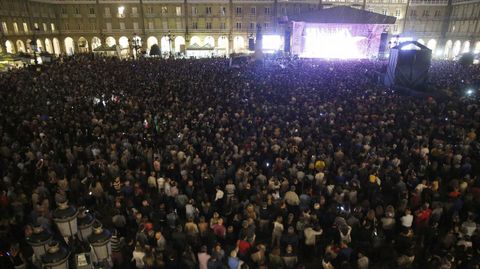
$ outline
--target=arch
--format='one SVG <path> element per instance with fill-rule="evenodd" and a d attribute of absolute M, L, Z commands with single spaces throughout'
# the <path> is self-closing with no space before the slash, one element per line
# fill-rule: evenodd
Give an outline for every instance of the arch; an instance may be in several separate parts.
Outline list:
<path fill-rule="evenodd" d="M 151 36 L 147 38 L 147 51 L 149 51 L 151 47 L 155 44 L 158 45 L 158 39 L 156 37 L 152 36 Z"/>
<path fill-rule="evenodd" d="M 112 47 L 112 46 L 116 45 L 116 39 L 113 37 L 110 36 L 106 38 L 106 44 L 108 47 Z"/>
<path fill-rule="evenodd" d="M 97 48 L 101 46 L 102 45 L 101 40 L 101 39 L 97 37 L 93 37 L 91 43 L 91 47 L 92 51 Z"/>
<path fill-rule="evenodd" d="M 451 51 L 453 44 L 452 40 L 448 40 L 446 43 L 444 53 L 444 55 L 446 58 L 450 58 Z"/>
<path fill-rule="evenodd" d="M 54 54 L 58 55 L 61 54 L 61 49 L 59 40 L 57 38 L 53 38 L 53 44 Z"/>
<path fill-rule="evenodd" d="M 40 52 L 44 51 L 44 48 L 43 43 L 41 39 L 37 39 L 36 42 L 37 47 L 37 51 Z"/>
<path fill-rule="evenodd" d="M 6 52 L 9 53 L 13 53 L 11 54 L 15 53 L 15 47 L 13 43 L 14 42 L 12 42 L 9 40 L 8 39 L 5 43 Z"/>
<path fill-rule="evenodd" d="M 427 43 L 427 47 L 433 51 L 431 52 L 434 52 L 436 48 L 437 44 L 437 41 L 434 39 L 430 39 Z"/>
<path fill-rule="evenodd" d="M 160 41 L 160 46 L 161 52 L 162 54 L 166 52 L 170 52 L 171 50 L 170 42 L 167 36 L 163 36 Z"/>
<path fill-rule="evenodd" d="M 31 47 L 32 41 L 29 39 L 27 39 L 26 42 L 26 51 L 27 53 L 31 53 L 32 52 L 32 48 Z"/>
<path fill-rule="evenodd" d="M 465 41 L 462 46 L 462 50 L 461 51 L 462 53 L 466 53 L 469 52 L 470 48 L 470 43 L 469 41 Z"/>
<path fill-rule="evenodd" d="M 462 41 L 458 40 L 453 44 L 452 52 L 452 56 L 454 57 L 458 55 L 461 51 L 461 42 Z"/>
<path fill-rule="evenodd" d="M 479 53 L 480 51 L 480 41 L 478 41 L 475 43 L 474 52 L 475 53 Z"/>
<path fill-rule="evenodd" d="M 45 49 L 48 53 L 52 54 L 54 53 L 53 48 L 52 41 L 48 38 L 46 38 L 45 41 Z"/>
<path fill-rule="evenodd" d="M 243 50 L 245 47 L 245 39 L 241 36 L 236 36 L 234 39 L 233 46 L 234 44 L 234 51 L 237 52 Z"/>
<path fill-rule="evenodd" d="M 201 42 L 200 38 L 197 36 L 192 36 L 190 40 L 190 44 L 189 44 L 190 46 L 194 44 L 196 44 L 200 46 L 202 45 Z"/>
<path fill-rule="evenodd" d="M 219 48 L 223 48 L 228 49 L 228 44 L 229 42 L 227 37 L 225 36 L 220 36 L 218 39 L 218 43 L 217 43 Z"/>
<path fill-rule="evenodd" d="M 129 48 L 129 41 L 127 37 L 123 36 L 119 38 L 119 44 L 121 49 L 125 49 Z"/>
<path fill-rule="evenodd" d="M 183 45 L 184 47 L 185 43 L 185 38 L 182 36 L 177 36 L 174 41 L 175 48 L 175 52 L 182 52 L 181 46 Z"/>
<path fill-rule="evenodd" d="M 25 53 L 26 51 L 26 49 L 23 41 L 21 40 L 17 40 L 16 44 L 17 46 L 17 52 L 21 52 Z"/>
<path fill-rule="evenodd" d="M 212 47 L 215 47 L 215 39 L 211 36 L 206 36 L 204 39 L 204 45 L 208 45 L 207 44 Z"/>
<path fill-rule="evenodd" d="M 422 39 L 418 39 L 417 42 L 423 45 L 425 45 L 425 41 Z"/>
<path fill-rule="evenodd" d="M 87 52 L 89 51 L 89 47 L 87 39 L 83 37 L 80 37 L 78 40 L 78 46 L 79 52 Z"/>
<path fill-rule="evenodd" d="M 74 40 L 70 37 L 68 37 L 64 39 L 64 41 L 66 53 L 69 56 L 74 54 L 75 52 L 75 47 Z"/>

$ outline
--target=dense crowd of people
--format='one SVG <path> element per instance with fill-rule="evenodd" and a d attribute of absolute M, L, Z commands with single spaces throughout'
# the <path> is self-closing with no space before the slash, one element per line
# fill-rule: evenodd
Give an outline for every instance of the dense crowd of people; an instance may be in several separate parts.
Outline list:
<path fill-rule="evenodd" d="M 311 268 L 443 268 L 480 268 L 480 179 L 480 144 L 477 136 L 480 120 L 480 109 L 475 91 L 466 96 L 465 89 L 480 85 L 479 67 L 461 67 L 451 62 L 438 62 L 431 65 L 430 88 L 446 93 L 447 99 L 403 95 L 372 82 L 365 74 L 368 70 L 380 70 L 385 63 L 372 61 L 316 61 L 302 60 L 275 62 L 260 66 L 249 64 L 230 69 L 226 59 L 123 61 L 105 58 L 75 57 L 37 69 L 23 69 L 0 74 L 0 230 L 3 267 L 14 266 L 21 268 L 34 266 L 33 250 L 25 241 L 35 224 L 55 234 L 59 234 L 51 215 L 59 203 L 66 200 L 77 208 L 86 208 L 113 233 L 111 263 L 115 268 L 192 268 L 209 269 L 270 268 L 274 269 Z"/>

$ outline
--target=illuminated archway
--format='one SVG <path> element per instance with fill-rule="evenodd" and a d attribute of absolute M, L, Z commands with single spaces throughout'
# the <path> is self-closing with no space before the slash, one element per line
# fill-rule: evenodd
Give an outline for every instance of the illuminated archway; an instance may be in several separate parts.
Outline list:
<path fill-rule="evenodd" d="M 158 39 L 156 37 L 152 36 L 151 36 L 147 38 L 147 52 L 149 52 L 152 46 L 156 44 L 157 46 L 158 44 Z"/>
<path fill-rule="evenodd" d="M 92 51 L 97 48 L 101 46 L 102 44 L 101 39 L 97 37 L 93 37 L 91 43 L 91 45 Z"/>
<path fill-rule="evenodd" d="M 175 47 L 175 52 L 180 52 L 184 52 L 184 50 L 182 51 L 182 46 L 185 47 L 185 38 L 182 36 L 177 36 L 174 41 Z"/>
<path fill-rule="evenodd" d="M 54 53 L 57 55 L 61 54 L 61 49 L 59 40 L 57 38 L 53 38 L 53 45 Z"/>
<path fill-rule="evenodd" d="M 44 51 L 44 48 L 43 43 L 41 39 L 37 39 L 36 41 L 37 47 L 37 51 L 40 52 Z"/>
<path fill-rule="evenodd" d="M 202 44 L 200 38 L 197 36 L 192 36 L 190 40 L 190 46 L 193 46 L 191 45 L 197 44 L 199 46 L 203 45 Z"/>
<path fill-rule="evenodd" d="M 70 37 L 66 37 L 64 41 L 65 45 L 66 54 L 69 55 L 69 56 L 74 54 L 75 52 L 75 47 L 74 40 Z"/>
<path fill-rule="evenodd" d="M 25 45 L 26 43 L 26 49 L 27 53 L 31 53 L 33 52 L 32 49 L 31 44 L 32 46 L 32 41 L 29 39 L 27 39 Z"/>
<path fill-rule="evenodd" d="M 119 38 L 119 44 L 121 49 L 125 49 L 129 48 L 129 41 L 127 37 L 123 36 Z"/>
<path fill-rule="evenodd" d="M 52 41 L 48 38 L 46 38 L 45 41 L 45 49 L 48 53 L 52 54 L 54 53 L 53 48 L 53 46 Z"/>
<path fill-rule="evenodd" d="M 26 51 L 26 49 L 23 41 L 21 40 L 17 40 L 16 44 L 17 46 L 17 52 L 21 52 L 25 53 Z"/>
<path fill-rule="evenodd" d="M 227 36 L 220 36 L 218 39 L 218 48 L 223 50 L 226 55 L 229 53 L 229 41 Z"/>
<path fill-rule="evenodd" d="M 215 47 L 215 40 L 212 36 L 208 36 L 204 38 L 204 45 L 208 45 L 207 44 L 211 47 Z"/>
<path fill-rule="evenodd" d="M 171 45 L 168 37 L 167 36 L 163 36 L 160 41 L 161 54 L 166 53 L 167 53 L 171 51 Z"/>
<path fill-rule="evenodd" d="M 480 41 L 478 41 L 475 43 L 474 52 L 475 53 L 479 53 L 480 51 Z"/>
<path fill-rule="evenodd" d="M 427 46 L 433 53 L 435 50 L 437 45 L 437 41 L 434 39 L 430 39 L 427 43 L 426 47 Z"/>
<path fill-rule="evenodd" d="M 83 53 L 83 52 L 87 52 L 89 51 L 89 47 L 87 39 L 83 37 L 80 37 L 78 41 L 78 45 L 79 51 Z"/>
<path fill-rule="evenodd" d="M 458 40 L 453 44 L 452 52 L 452 56 L 454 57 L 458 55 L 461 51 L 461 42 L 462 41 Z"/>
<path fill-rule="evenodd" d="M 7 53 L 13 53 L 11 54 L 15 53 L 15 48 L 13 43 L 9 40 L 8 39 L 5 43 L 5 48 Z"/>
<path fill-rule="evenodd" d="M 470 43 L 469 41 L 465 41 L 462 46 L 462 50 L 461 51 L 462 53 L 466 53 L 469 52 L 470 48 Z"/>
<path fill-rule="evenodd" d="M 116 40 L 115 38 L 110 36 L 111 37 L 107 37 L 106 40 L 106 44 L 108 47 L 112 47 L 112 46 L 116 45 Z"/>
<path fill-rule="evenodd" d="M 453 44 L 454 43 L 450 40 L 449 39 L 446 43 L 444 51 L 444 57 L 446 58 L 450 58 L 451 56 L 451 51 Z"/>
<path fill-rule="evenodd" d="M 241 36 L 236 36 L 234 39 L 233 46 L 234 44 L 234 51 L 237 52 L 241 51 L 241 50 L 245 49 L 245 39 Z"/>

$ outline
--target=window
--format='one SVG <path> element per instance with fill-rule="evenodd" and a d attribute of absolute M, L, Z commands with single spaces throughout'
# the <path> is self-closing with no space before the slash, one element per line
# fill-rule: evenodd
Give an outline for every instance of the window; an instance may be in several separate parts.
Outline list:
<path fill-rule="evenodd" d="M 110 11 L 110 8 L 109 7 L 105 7 L 105 16 L 109 17 L 111 15 Z"/>
<path fill-rule="evenodd" d="M 255 28 L 255 22 L 250 22 L 249 27 L 250 30 L 254 30 Z"/>
<path fill-rule="evenodd" d="M 264 29 L 268 29 L 269 27 L 269 23 L 264 23 Z"/>
<path fill-rule="evenodd" d="M 56 31 L 55 30 L 55 24 L 53 23 L 51 23 L 50 26 L 52 32 Z"/>
<path fill-rule="evenodd" d="M 237 22 L 236 24 L 236 28 L 237 30 L 241 30 L 242 28 L 242 23 L 241 22 Z"/>
<path fill-rule="evenodd" d="M 221 22 L 220 25 L 220 29 L 225 30 L 223 29 L 227 29 L 226 28 L 225 22 Z"/>
<path fill-rule="evenodd" d="M 67 9 L 64 7 L 61 8 L 61 13 L 63 14 L 67 14 Z"/>
<path fill-rule="evenodd" d="M 287 11 L 286 7 L 282 7 L 281 10 L 283 15 L 287 15 Z"/>
<path fill-rule="evenodd" d="M 34 29 L 37 30 L 39 29 L 39 24 L 38 23 L 34 23 Z"/>
<path fill-rule="evenodd" d="M 295 8 L 296 14 L 300 14 L 301 10 L 300 7 L 297 7 Z"/>
<path fill-rule="evenodd" d="M 78 14 L 76 15 L 80 14 L 80 11 L 78 7 L 76 7 L 75 10 L 75 14 Z"/>
<path fill-rule="evenodd" d="M 66 23 L 64 25 L 64 30 L 69 30 L 69 25 L 70 24 Z"/>
<path fill-rule="evenodd" d="M 132 7 L 132 15 L 134 15 L 134 16 L 138 15 L 138 11 L 137 7 Z"/>
<path fill-rule="evenodd" d="M 242 11 L 242 8 L 240 7 L 236 7 L 236 15 L 241 15 Z"/>
<path fill-rule="evenodd" d="M 18 24 L 15 22 L 13 24 L 14 32 L 17 33 L 19 32 Z"/>
<path fill-rule="evenodd" d="M 29 32 L 28 24 L 24 22 L 23 25 L 24 32 L 27 33 Z"/>
<path fill-rule="evenodd" d="M 137 22 L 133 22 L 133 27 L 135 30 L 139 29 L 139 23 Z"/>
<path fill-rule="evenodd" d="M 436 10 L 434 16 L 436 17 L 440 17 L 441 12 L 439 11 L 441 10 Z"/>
<path fill-rule="evenodd" d="M 177 6 L 176 9 L 176 14 L 177 16 L 181 16 L 182 14 L 182 8 L 179 6 Z"/>
<path fill-rule="evenodd" d="M 42 24 L 43 28 L 43 31 L 46 32 L 48 31 L 47 24 L 45 23 Z"/>
<path fill-rule="evenodd" d="M 370 12 L 375 12 L 373 8 L 371 8 L 367 10 Z"/>
<path fill-rule="evenodd" d="M 89 14 L 94 15 L 95 13 L 95 8 L 90 8 L 89 10 Z"/>
<path fill-rule="evenodd" d="M 193 15 L 197 15 L 198 11 L 196 7 L 192 7 L 192 12 L 191 10 L 192 14 Z"/>
<path fill-rule="evenodd" d="M 223 5 L 220 9 L 220 14 L 221 16 L 225 16 L 226 14 L 226 7 L 223 7 Z"/>
<path fill-rule="evenodd" d="M 269 7 L 265 7 L 264 12 L 265 15 L 269 15 L 270 13 L 270 8 Z"/>
<path fill-rule="evenodd" d="M 387 9 L 382 9 L 382 13 L 383 15 L 387 15 L 388 11 Z"/>
<path fill-rule="evenodd" d="M 207 15 L 211 15 L 212 13 L 212 8 L 210 7 L 206 7 L 206 13 Z"/>
<path fill-rule="evenodd" d="M 154 28 L 154 23 L 152 22 L 148 22 L 148 29 L 153 30 Z"/>
<path fill-rule="evenodd" d="M 176 29 L 182 29 L 183 27 L 182 26 L 182 22 L 180 21 L 176 21 Z"/>
<path fill-rule="evenodd" d="M 256 15 L 256 7 L 251 7 L 250 11 L 251 15 Z"/>
<path fill-rule="evenodd" d="M 416 17 L 416 10 L 411 10 L 411 14 L 409 14 L 413 17 Z"/>
<path fill-rule="evenodd" d="M 81 30 L 81 25 L 79 24 L 77 24 L 77 30 Z"/>
<path fill-rule="evenodd" d="M 106 23 L 106 25 L 107 31 L 111 32 L 112 30 L 112 24 L 110 22 Z"/>
<path fill-rule="evenodd" d="M 120 27 L 121 30 L 125 30 L 125 23 L 123 22 L 121 22 L 119 23 Z"/>
<path fill-rule="evenodd" d="M 212 23 L 211 22 L 207 22 L 206 25 L 206 29 L 212 29 Z"/>
<path fill-rule="evenodd" d="M 118 17 L 122 18 L 125 17 L 125 8 L 124 6 L 120 6 L 119 8 L 118 6 Z"/>
<path fill-rule="evenodd" d="M 166 6 L 162 6 L 161 11 L 161 13 L 165 15 L 166 14 L 168 14 L 168 7 Z"/>
<path fill-rule="evenodd" d="M 153 7 L 147 7 L 147 14 L 153 14 Z"/>
<path fill-rule="evenodd" d="M 2 22 L 2 29 L 4 33 L 8 33 L 8 29 L 7 24 L 6 22 Z"/>
<path fill-rule="evenodd" d="M 192 29 L 198 29 L 198 23 L 196 22 L 192 22 Z"/>
<path fill-rule="evenodd" d="M 396 9 L 395 13 L 395 17 L 399 18 L 400 16 L 400 9 Z"/>
<path fill-rule="evenodd" d="M 429 15 L 429 11 L 427 8 L 425 11 L 424 9 L 422 16 L 424 17 L 428 17 Z"/>
<path fill-rule="evenodd" d="M 90 28 L 88 29 L 92 30 L 96 30 L 96 24 L 95 23 L 91 23 L 90 26 Z"/>
<path fill-rule="evenodd" d="M 164 30 L 168 30 L 168 22 L 167 21 L 163 21 L 162 23 L 162 27 Z"/>

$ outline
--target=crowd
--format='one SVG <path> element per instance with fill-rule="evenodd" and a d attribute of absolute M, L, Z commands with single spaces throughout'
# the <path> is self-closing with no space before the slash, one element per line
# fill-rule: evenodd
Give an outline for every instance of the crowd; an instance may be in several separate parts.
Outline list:
<path fill-rule="evenodd" d="M 114 268 L 189 268 L 212 269 L 267 268 L 271 269 L 314 268 L 333 269 L 402 268 L 480 268 L 480 179 L 480 146 L 477 134 L 480 122 L 480 108 L 475 93 L 466 98 L 463 91 L 480 80 L 479 67 L 460 67 L 450 62 L 434 63 L 431 70 L 431 87 L 449 94 L 446 99 L 407 96 L 373 83 L 364 72 L 382 68 L 383 63 L 370 61 L 287 61 L 260 66 L 246 64 L 230 69 L 226 59 L 123 61 L 105 58 L 74 57 L 37 69 L 23 69 L 0 74 L 0 231 L 3 268 L 33 267 L 33 252 L 25 239 L 35 224 L 58 235 L 51 215 L 58 203 L 67 200 L 73 206 L 86 208 L 113 233 L 111 262 Z"/>

